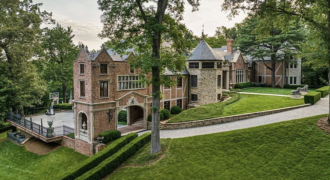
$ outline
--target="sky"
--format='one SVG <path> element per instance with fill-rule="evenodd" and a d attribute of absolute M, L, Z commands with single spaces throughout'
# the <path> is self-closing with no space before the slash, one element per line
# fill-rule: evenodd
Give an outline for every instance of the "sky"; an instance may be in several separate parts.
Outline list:
<path fill-rule="evenodd" d="M 98 8 L 97 1 L 89 0 L 34 0 L 34 3 L 43 3 L 41 9 L 53 13 L 53 18 L 64 27 L 71 26 L 74 36 L 73 40 L 75 44 L 81 42 L 89 47 L 90 50 L 94 49 L 98 50 L 100 47 L 107 39 L 102 39 L 97 36 L 101 31 L 103 26 L 100 20 L 100 17 L 102 13 Z M 195 35 L 201 36 L 202 31 L 202 27 L 204 24 L 204 33 L 213 36 L 217 27 L 223 26 L 228 27 L 233 27 L 237 23 L 241 23 L 246 16 L 246 14 L 242 13 L 231 20 L 227 19 L 228 12 L 221 11 L 221 5 L 224 0 L 201 0 L 201 6 L 199 7 L 199 11 L 192 12 L 192 7 L 186 2 L 185 8 L 184 19 L 183 21 L 186 25 L 188 29 L 192 30 Z"/>

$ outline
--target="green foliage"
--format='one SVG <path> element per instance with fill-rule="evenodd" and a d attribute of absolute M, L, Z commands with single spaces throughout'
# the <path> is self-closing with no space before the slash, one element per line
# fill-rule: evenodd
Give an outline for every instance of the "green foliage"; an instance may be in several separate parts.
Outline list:
<path fill-rule="evenodd" d="M 67 136 L 74 139 L 75 137 L 74 133 L 71 133 L 66 135 Z"/>
<path fill-rule="evenodd" d="M 71 111 L 72 107 L 72 104 L 70 103 L 60 103 L 62 104 L 53 105 L 53 108 L 56 109 L 70 109 Z"/>
<path fill-rule="evenodd" d="M 311 92 L 309 93 L 304 96 L 304 100 L 305 104 L 310 103 L 312 105 L 313 105 L 318 101 L 321 99 L 321 93 L 319 92 Z"/>
<path fill-rule="evenodd" d="M 133 155 L 141 148 L 147 143 L 150 141 L 151 137 L 151 133 L 146 133 L 138 137 L 125 146 L 116 153 L 106 159 L 97 166 L 94 168 L 90 170 L 78 178 L 76 179 L 79 180 L 90 180 L 101 179 L 105 177 L 106 175 L 111 173 L 119 166 L 123 163 L 130 157 Z"/>
<path fill-rule="evenodd" d="M 163 115 L 163 119 L 166 120 L 170 118 L 170 111 L 166 109 L 161 109 L 160 113 L 164 114 Z"/>
<path fill-rule="evenodd" d="M 118 121 L 127 122 L 127 111 L 125 111 L 121 110 L 118 115 Z"/>
<path fill-rule="evenodd" d="M 164 120 L 164 115 L 161 111 L 160 114 L 160 121 Z"/>
<path fill-rule="evenodd" d="M 12 129 L 12 128 L 11 124 L 7 123 L 3 123 L 1 124 L 0 125 L 0 133 L 5 132 L 11 129 Z"/>
<path fill-rule="evenodd" d="M 47 154 L 43 155 L 39 155 L 26 150 L 25 146 L 20 146 L 8 140 L 4 140 L 6 141 L 0 142 L 0 154 L 1 164 L 0 173 L 1 179 L 5 180 L 9 179 L 32 180 L 49 180 L 60 179 L 61 175 L 61 172 L 69 171 L 89 157 L 74 151 L 76 150 L 66 147 L 61 147 Z"/>
<path fill-rule="evenodd" d="M 321 115 L 311 117 L 261 126 L 250 128 L 212 134 L 182 138 L 176 138 L 171 140 L 169 149 L 161 160 L 156 162 L 151 165 L 144 165 L 144 161 L 134 166 L 122 168 L 109 176 L 107 180 L 114 180 L 123 179 L 127 180 L 162 179 L 166 180 L 177 179 L 187 179 L 191 180 L 208 179 L 222 179 L 226 180 L 233 179 L 241 180 L 250 179 L 329 179 L 328 173 L 330 158 L 330 150 L 329 148 L 330 136 L 320 130 L 316 124 L 318 120 L 328 115 Z M 127 160 L 131 162 L 144 157 L 146 152 L 142 152 Z M 167 141 L 162 138 L 161 141 Z"/>
<path fill-rule="evenodd" d="M 171 109 L 171 114 L 180 114 L 182 111 L 182 109 L 178 106 L 173 106 Z"/>
<path fill-rule="evenodd" d="M 302 87 L 301 88 L 305 86 L 306 85 L 294 85 L 286 84 L 285 83 L 284 88 L 289 89 L 297 89 L 298 87 Z"/>
<path fill-rule="evenodd" d="M 244 83 L 239 83 L 235 84 L 235 88 L 241 89 L 253 86 L 253 83 L 251 82 L 248 82 Z"/>
<path fill-rule="evenodd" d="M 215 36 L 211 37 L 207 37 L 203 39 L 213 48 L 219 48 L 225 45 L 227 45 L 226 38 L 225 40 L 224 36 Z"/>
<path fill-rule="evenodd" d="M 121 132 L 117 130 L 111 130 L 103 132 L 98 135 L 100 137 L 104 137 L 103 143 L 106 144 L 121 137 Z"/>
<path fill-rule="evenodd" d="M 151 122 L 152 122 L 152 114 L 149 114 L 148 117 L 148 121 Z"/>
<path fill-rule="evenodd" d="M 86 172 L 92 169 L 98 165 L 104 160 L 112 156 L 113 155 L 133 140 L 138 137 L 137 133 L 131 133 L 113 142 L 104 149 L 98 153 L 82 162 L 80 164 L 69 171 L 65 172 L 60 179 L 65 180 L 69 180 L 78 178 L 80 176 Z"/>
<path fill-rule="evenodd" d="M 324 87 L 317 89 L 316 88 L 316 92 L 320 92 L 321 93 L 321 97 L 323 98 L 326 97 L 329 93 L 329 86 L 324 86 Z"/>
<path fill-rule="evenodd" d="M 229 38 L 236 39 L 238 34 L 237 35 L 237 31 L 240 26 L 240 24 L 236 23 L 234 27 L 230 28 L 224 27 L 226 26 L 217 27 L 215 34 L 217 36 L 221 36 L 225 38 Z"/>

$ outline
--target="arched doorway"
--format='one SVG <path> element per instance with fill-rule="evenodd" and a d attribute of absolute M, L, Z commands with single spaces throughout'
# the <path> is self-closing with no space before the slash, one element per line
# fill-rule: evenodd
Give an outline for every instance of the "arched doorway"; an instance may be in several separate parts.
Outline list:
<path fill-rule="evenodd" d="M 78 117 L 79 117 L 78 129 L 79 131 L 78 130 L 79 136 L 79 138 L 83 140 L 88 141 L 88 121 L 87 116 L 84 112 L 80 112 Z"/>
<path fill-rule="evenodd" d="M 133 106 L 128 106 L 124 108 L 119 112 L 118 117 L 117 119 L 119 120 L 117 124 L 117 129 L 122 132 L 122 134 L 134 131 L 136 131 L 144 129 L 145 115 L 145 110 L 141 106 L 135 105 L 131 105 Z M 119 121 L 123 119 L 123 114 L 126 114 L 126 125 L 123 125 L 122 121 Z"/>

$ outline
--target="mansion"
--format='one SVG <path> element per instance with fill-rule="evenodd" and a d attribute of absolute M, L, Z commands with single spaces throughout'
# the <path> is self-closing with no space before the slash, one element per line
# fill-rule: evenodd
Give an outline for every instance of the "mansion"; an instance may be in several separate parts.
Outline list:
<path fill-rule="evenodd" d="M 77 58 L 73 63 L 74 75 L 74 99 L 73 104 L 75 128 L 75 150 L 84 154 L 91 155 L 95 153 L 96 139 L 99 133 L 110 130 L 119 129 L 123 129 L 118 127 L 118 115 L 121 110 L 127 110 L 127 122 L 128 126 L 141 126 L 142 129 L 148 129 L 147 117 L 151 112 L 152 92 L 151 85 L 146 85 L 139 81 L 139 69 L 133 69 L 128 62 L 134 58 L 134 51 L 128 52 L 128 55 L 120 55 L 110 49 L 102 48 L 100 52 L 95 53 L 89 52 L 87 48 L 82 45 Z M 182 72 L 180 72 L 181 76 L 177 77 L 174 73 L 167 70 L 165 74 L 177 82 L 177 86 L 169 87 L 161 86 L 162 99 L 160 104 L 161 108 L 170 110 L 174 106 L 178 106 L 184 109 L 197 106 L 221 101 L 222 93 L 227 91 L 237 83 L 242 83 L 251 81 L 270 84 L 270 74 L 269 70 L 265 69 L 263 63 L 259 61 L 252 61 L 242 55 L 238 49 L 235 53 L 232 46 L 235 40 L 227 39 L 227 45 L 220 48 L 212 48 L 202 39 L 187 59 L 186 69 Z M 277 66 L 277 71 L 276 76 L 278 84 L 282 86 L 289 81 L 297 85 L 300 81 L 300 74 L 295 71 L 300 65 L 300 60 L 298 64 L 286 66 L 280 63 Z"/>

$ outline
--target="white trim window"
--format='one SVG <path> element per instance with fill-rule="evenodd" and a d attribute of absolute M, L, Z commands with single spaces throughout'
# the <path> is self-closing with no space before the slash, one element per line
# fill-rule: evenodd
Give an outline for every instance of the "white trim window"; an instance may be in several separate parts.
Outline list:
<path fill-rule="evenodd" d="M 84 98 L 85 96 L 85 88 L 86 84 L 84 80 L 80 80 L 79 83 L 79 97 L 80 97 Z"/>
<path fill-rule="evenodd" d="M 237 69 L 236 72 L 236 83 L 243 83 L 244 81 L 244 70 L 242 69 Z"/>
<path fill-rule="evenodd" d="M 85 75 L 85 64 L 83 63 L 79 63 L 79 75 Z"/>
<path fill-rule="evenodd" d="M 100 89 L 100 98 L 105 98 L 109 97 L 109 82 L 107 81 L 101 81 L 99 82 L 100 86 L 99 85 Z"/>
<path fill-rule="evenodd" d="M 139 81 L 139 76 L 118 76 L 118 90 L 124 90 L 139 89 L 143 89 L 145 88 L 145 84 Z"/>

